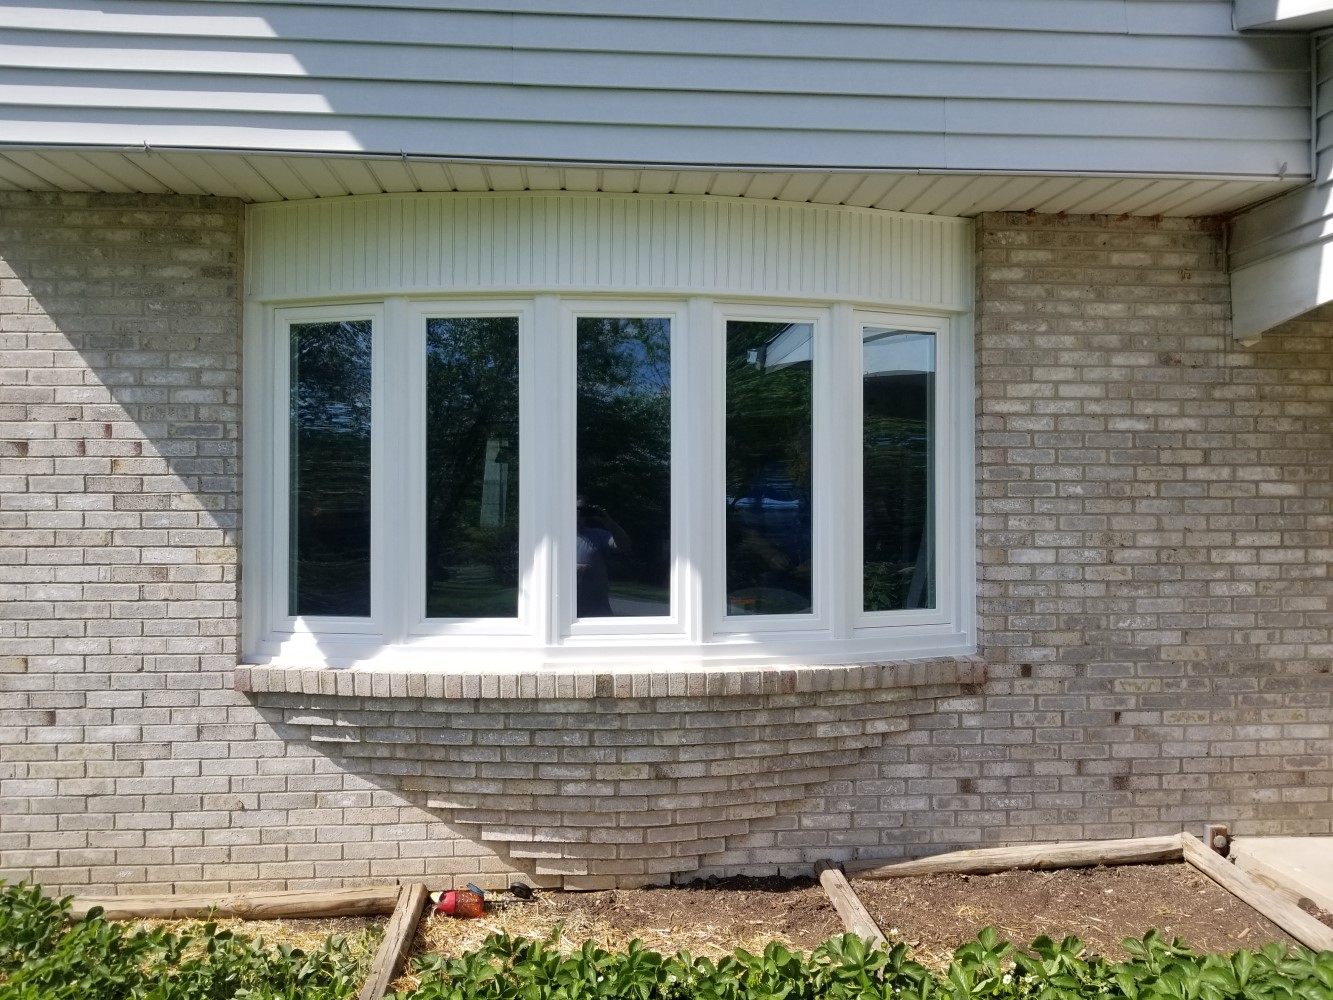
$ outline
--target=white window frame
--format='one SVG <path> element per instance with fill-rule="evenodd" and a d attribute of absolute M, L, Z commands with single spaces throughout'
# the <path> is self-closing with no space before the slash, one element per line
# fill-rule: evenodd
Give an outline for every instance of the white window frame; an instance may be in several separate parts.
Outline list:
<path fill-rule="evenodd" d="M 944 374 L 953 372 L 958 337 L 952 335 L 947 320 L 909 314 L 857 309 L 853 314 L 857 392 L 847 394 L 852 416 L 855 456 L 849 467 L 849 502 L 858 529 L 863 523 L 861 501 L 864 490 L 864 458 L 862 450 L 864 411 L 863 372 L 863 335 L 866 328 L 881 328 L 904 332 L 927 333 L 934 335 L 935 381 L 931 430 L 933 436 L 931 540 L 936 599 L 934 608 L 892 610 L 867 612 L 864 608 L 864 530 L 855 530 L 851 544 L 850 579 L 845 581 L 853 613 L 853 636 L 869 637 L 882 630 L 947 624 L 957 609 L 957 594 L 945 581 L 956 574 L 958 530 L 944 530 L 964 514 L 958 507 L 961 489 L 955 461 L 950 460 L 957 446 L 953 415 L 957 410 L 957 394 L 953 379 Z"/>
<path fill-rule="evenodd" d="M 561 449 L 550 481 L 556 485 L 554 503 L 550 505 L 556 521 L 549 526 L 558 577 L 554 615 L 565 645 L 608 645 L 630 635 L 649 643 L 682 638 L 689 632 L 688 612 L 692 582 L 684 567 L 695 558 L 684 523 L 688 502 L 687 483 L 686 402 L 695 391 L 689 375 L 690 335 L 687 304 L 678 300 L 569 298 L 561 301 L 559 332 L 561 356 L 557 386 Z M 669 320 L 671 333 L 671 612 L 668 616 L 577 619 L 573 600 L 577 586 L 574 535 L 577 493 L 577 320 L 583 318 L 659 318 Z"/>
<path fill-rule="evenodd" d="M 832 634 L 831 608 L 835 605 L 836 564 L 841 560 L 833 542 L 834 518 L 822 515 L 823 505 L 832 503 L 836 487 L 831 478 L 836 464 L 833 442 L 836 422 L 831 411 L 835 395 L 835 333 L 830 309 L 738 304 L 723 304 L 715 311 L 712 362 L 717 387 L 713 401 L 717 441 L 713 445 L 712 475 L 715 482 L 711 529 L 713 541 L 710 574 L 719 592 L 711 604 L 711 637 L 716 641 L 751 641 L 754 636 L 805 635 L 821 632 Z M 811 568 L 812 610 L 809 614 L 743 616 L 726 613 L 726 492 L 725 467 L 726 400 L 725 369 L 727 324 L 732 321 L 807 324 L 812 327 L 812 444 L 811 503 L 813 510 Z"/>
<path fill-rule="evenodd" d="M 551 664 L 638 664 L 855 662 L 968 653 L 974 648 L 972 337 L 969 316 L 831 301 L 782 303 L 780 299 L 571 294 L 537 291 L 489 296 L 385 296 L 371 303 L 252 306 L 248 312 L 246 437 L 247 509 L 260 511 L 259 524 L 247 523 L 247 604 L 244 651 L 250 661 L 299 664 L 410 663 L 428 671 Z M 669 318 L 672 338 L 672 613 L 669 618 L 575 620 L 573 615 L 576 430 L 576 319 L 580 316 Z M 519 316 L 520 591 L 517 619 L 447 620 L 425 618 L 425 330 L 428 317 Z M 725 332 L 730 319 L 813 324 L 812 613 L 804 615 L 732 616 L 725 614 Z M 289 403 L 289 332 L 292 324 L 359 319 L 372 321 L 372 615 L 366 619 L 301 619 L 286 615 Z M 864 613 L 862 593 L 862 330 L 869 325 L 932 333 L 936 339 L 934 494 L 935 608 Z"/>
<path fill-rule="evenodd" d="M 400 548 L 406 555 L 407 573 L 391 582 L 397 603 L 404 611 L 404 633 L 409 641 L 448 636 L 493 637 L 499 644 L 536 635 L 539 617 L 535 596 L 542 589 L 533 576 L 536 559 L 535 534 L 538 518 L 535 490 L 524 488 L 529 467 L 542 476 L 550 466 L 550 457 L 541 455 L 534 439 L 537 382 L 535 303 L 530 299 L 468 300 L 417 301 L 407 308 L 406 354 L 394 367 L 406 390 L 408 422 L 399 438 L 405 447 L 392 449 L 391 461 L 400 462 L 405 470 L 407 490 L 398 502 L 404 507 L 407 538 Z M 517 615 L 513 618 L 457 619 L 427 617 L 426 611 L 426 437 L 427 373 L 425 362 L 428 320 L 437 318 L 458 319 L 491 317 L 518 318 L 519 581 Z"/>
<path fill-rule="evenodd" d="M 273 319 L 274 335 L 269 338 L 270 364 L 276 398 L 271 401 L 275 418 L 269 445 L 271 490 L 268 513 L 268 533 L 273 543 L 267 547 L 266 581 L 271 582 L 266 604 L 273 631 L 311 639 L 320 636 L 355 637 L 365 642 L 382 643 L 386 637 L 383 594 L 386 568 L 384 502 L 389 483 L 383 474 L 386 428 L 392 418 L 385 412 L 386 400 L 383 359 L 386 336 L 383 306 L 377 303 L 345 306 L 320 306 L 276 310 Z M 371 321 L 371 518 L 370 613 L 369 617 L 301 616 L 289 612 L 289 574 L 291 479 L 290 456 L 290 329 L 301 324 Z"/>

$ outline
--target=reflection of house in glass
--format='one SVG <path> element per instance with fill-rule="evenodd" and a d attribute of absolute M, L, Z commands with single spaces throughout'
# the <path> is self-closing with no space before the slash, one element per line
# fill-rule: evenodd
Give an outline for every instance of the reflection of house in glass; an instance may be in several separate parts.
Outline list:
<path fill-rule="evenodd" d="M 506 439 L 491 437 L 487 442 L 483 476 L 479 523 L 481 527 L 498 527 L 505 525 L 510 479 L 509 444 Z"/>
<path fill-rule="evenodd" d="M 761 372 L 780 369 L 800 364 L 812 364 L 812 346 L 811 327 L 807 324 L 787 324 L 781 326 L 780 330 L 765 343 L 749 350 L 747 354 L 747 361 Z"/>

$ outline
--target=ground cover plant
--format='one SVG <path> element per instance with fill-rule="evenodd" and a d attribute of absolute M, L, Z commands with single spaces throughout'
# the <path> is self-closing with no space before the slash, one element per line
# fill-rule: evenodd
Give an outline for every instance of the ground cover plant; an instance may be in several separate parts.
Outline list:
<path fill-rule="evenodd" d="M 57 901 L 44 897 L 38 887 L 0 885 L 0 1000 L 342 1000 L 356 996 L 366 971 L 353 955 L 344 939 L 332 937 L 310 952 L 243 937 L 204 921 L 191 933 L 179 935 L 162 928 L 136 929 L 106 920 L 97 907 L 84 919 L 72 923 L 67 920 L 68 899 Z"/>
<path fill-rule="evenodd" d="M 942 976 L 909 959 L 906 944 L 876 949 L 853 934 L 832 938 L 807 956 L 775 942 L 758 955 L 741 950 L 717 962 L 683 952 L 669 958 L 643 948 L 636 940 L 624 953 L 612 954 L 590 943 L 566 957 L 551 943 L 496 935 L 479 948 L 454 960 L 435 953 L 415 960 L 422 984 L 413 991 L 392 995 L 399 1000 L 702 1000 L 1104 1000 L 1333 1000 L 1333 952 L 1315 953 L 1274 944 L 1228 956 L 1196 954 L 1177 940 L 1167 941 L 1154 931 L 1123 945 L 1131 958 L 1115 963 L 1087 953 L 1082 942 L 1070 936 L 1058 943 L 1041 936 L 1027 950 L 1017 950 L 989 927 L 959 949 Z"/>
<path fill-rule="evenodd" d="M 572 952 L 561 950 L 559 927 L 545 940 L 499 933 L 455 958 L 434 952 L 416 958 L 413 988 L 392 995 L 395 1000 L 852 1000 L 1333 1000 L 1333 955 L 1272 943 L 1252 951 L 1200 955 L 1155 931 L 1122 944 L 1126 959 L 1116 962 L 1091 953 L 1076 936 L 1056 942 L 1043 935 L 1019 950 L 989 927 L 961 947 L 941 970 L 914 961 L 905 942 L 877 949 L 854 935 L 835 936 L 807 954 L 775 940 L 756 952 L 738 948 L 725 957 L 695 956 L 684 950 L 667 957 L 632 940 L 623 950 L 609 951 L 589 940 Z M 95 908 L 84 921 L 68 921 L 68 900 L 52 901 L 34 887 L 0 885 L 0 1000 L 340 1000 L 356 996 L 366 972 L 340 937 L 308 950 L 270 946 L 203 922 L 184 934 L 110 922 Z"/>

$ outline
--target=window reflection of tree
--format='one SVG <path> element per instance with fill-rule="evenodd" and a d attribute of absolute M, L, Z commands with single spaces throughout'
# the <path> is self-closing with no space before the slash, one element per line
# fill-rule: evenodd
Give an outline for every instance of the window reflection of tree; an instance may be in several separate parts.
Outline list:
<path fill-rule="evenodd" d="M 605 509 L 632 543 L 631 553 L 613 556 L 610 582 L 612 605 L 632 608 L 634 614 L 669 614 L 671 455 L 671 394 L 670 321 L 663 318 L 616 318 L 582 317 L 577 320 L 577 491 L 588 503 Z"/>
<path fill-rule="evenodd" d="M 290 333 L 290 474 L 291 478 L 289 588 L 289 613 L 300 615 L 366 616 L 370 614 L 370 554 L 371 324 L 368 320 L 292 325 Z"/>
<path fill-rule="evenodd" d="M 517 615 L 518 553 L 518 320 L 514 317 L 434 318 L 427 323 L 426 464 L 426 531 L 427 615 L 433 618 L 510 617 Z"/>

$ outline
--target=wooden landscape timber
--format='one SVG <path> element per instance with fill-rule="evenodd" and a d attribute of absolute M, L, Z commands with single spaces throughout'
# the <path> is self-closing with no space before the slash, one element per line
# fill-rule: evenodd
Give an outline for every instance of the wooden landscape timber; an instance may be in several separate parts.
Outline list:
<path fill-rule="evenodd" d="M 821 860 L 814 865 L 821 885 L 843 922 L 845 929 L 877 945 L 887 945 L 887 939 L 872 916 L 856 895 L 843 873 L 831 860 Z"/>
<path fill-rule="evenodd" d="M 864 867 L 850 864 L 845 866 L 855 877 L 874 880 L 935 874 L 987 874 L 1013 870 L 1047 870 L 1065 868 L 1180 861 L 1182 857 L 1181 835 L 1158 837 L 1027 845 L 967 850 L 885 864 L 869 863 Z"/>
<path fill-rule="evenodd" d="M 1285 875 L 1261 861 L 1249 855 L 1240 854 L 1231 859 L 1234 866 L 1279 896 L 1299 906 L 1303 902 L 1321 906 L 1303 891 L 1301 887 L 1289 881 Z"/>
<path fill-rule="evenodd" d="M 393 912 L 398 902 L 401 887 L 396 886 L 335 890 L 244 893 L 225 895 L 156 895 L 101 897 L 78 897 L 73 900 L 69 912 L 70 919 L 83 919 L 94 906 L 103 908 L 108 919 L 177 919 L 230 917 L 254 920 L 386 915 Z"/>
<path fill-rule="evenodd" d="M 1216 854 L 1190 833 L 1182 833 L 1180 838 L 1184 859 L 1197 869 L 1280 927 L 1303 945 L 1316 951 L 1333 951 L 1333 930 L 1288 900 Z"/>
<path fill-rule="evenodd" d="M 398 900 L 380 946 L 358 1000 L 381 1000 L 402 966 L 421 920 L 429 895 L 428 887 L 420 882 L 401 886 Z"/>
<path fill-rule="evenodd" d="M 1236 865 L 1281 895 L 1299 904 L 1303 901 L 1333 913 L 1333 837 L 1326 836 L 1290 838 L 1242 838 L 1232 842 L 1231 858 Z"/>

